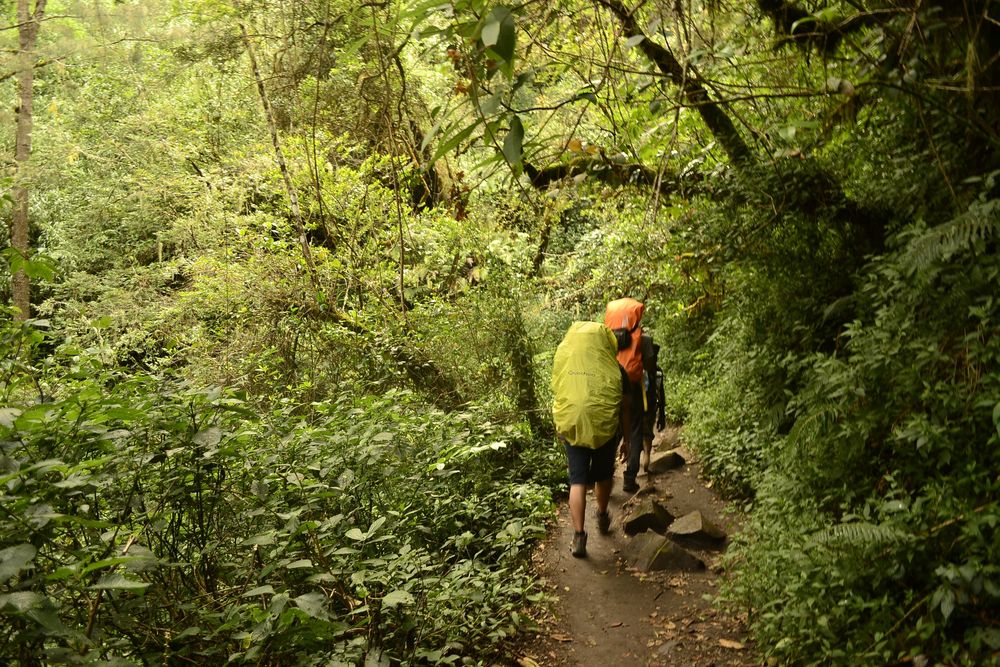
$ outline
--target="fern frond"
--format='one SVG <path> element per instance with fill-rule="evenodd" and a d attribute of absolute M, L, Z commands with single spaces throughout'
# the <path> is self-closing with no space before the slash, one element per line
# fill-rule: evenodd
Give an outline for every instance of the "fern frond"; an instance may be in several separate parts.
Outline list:
<path fill-rule="evenodd" d="M 813 534 L 810 538 L 809 543 L 816 546 L 822 546 L 839 549 L 848 549 L 860 551 L 902 543 L 908 539 L 908 535 L 897 528 L 883 524 L 876 524 L 865 522 L 853 522 L 838 524 Z"/>
<path fill-rule="evenodd" d="M 910 240 L 901 259 L 902 265 L 911 273 L 922 272 L 938 261 L 947 260 L 960 251 L 968 249 L 976 242 L 1000 237 L 1000 200 L 991 200 L 986 202 L 975 202 L 966 212 L 943 224 L 928 230 Z"/>

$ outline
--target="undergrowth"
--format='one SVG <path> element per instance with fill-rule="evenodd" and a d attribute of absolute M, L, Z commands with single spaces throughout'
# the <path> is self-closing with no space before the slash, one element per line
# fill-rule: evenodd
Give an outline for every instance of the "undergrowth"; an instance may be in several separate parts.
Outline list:
<path fill-rule="evenodd" d="M 995 610 L 1000 606 L 1000 554 L 996 532 L 1000 515 L 1000 305 L 995 292 L 1000 280 L 999 225 L 995 200 L 982 199 L 952 221 L 933 227 L 911 223 L 892 239 L 888 250 L 859 271 L 850 306 L 853 318 L 844 324 L 833 349 L 790 350 L 782 357 L 759 344 L 770 339 L 746 335 L 737 309 L 730 310 L 707 348 L 712 353 L 685 432 L 725 490 L 752 500 L 749 524 L 728 554 L 727 600 L 749 612 L 753 631 L 770 658 L 781 664 L 904 664 L 982 665 L 1000 663 L 1000 631 Z M 771 391 L 774 368 L 784 373 L 784 396 Z"/>
<path fill-rule="evenodd" d="M 62 349 L 43 368 L 31 363 L 31 348 L 44 340 L 41 330 L 31 323 L 5 327 L 0 432 L 3 492 L 0 525 L 0 654 L 23 663 L 75 664 L 112 661 L 265 664 L 452 664 L 463 658 L 486 662 L 525 622 L 520 610 L 540 595 L 524 557 L 551 511 L 550 489 L 531 480 L 530 460 L 515 455 L 525 435 L 513 427 L 492 425 L 478 413 L 434 411 L 408 391 L 391 391 L 377 398 L 344 392 L 312 406 L 308 421 L 293 404 L 262 412 L 237 393 L 194 387 L 166 376 L 120 374 L 78 350 Z"/>

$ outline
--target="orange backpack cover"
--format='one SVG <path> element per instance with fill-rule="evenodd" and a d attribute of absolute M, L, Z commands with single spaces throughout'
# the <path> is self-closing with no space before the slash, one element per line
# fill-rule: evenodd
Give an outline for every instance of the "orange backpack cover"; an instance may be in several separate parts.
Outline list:
<path fill-rule="evenodd" d="M 644 304 L 632 298 L 626 297 L 612 301 L 607 304 L 605 318 L 605 325 L 612 330 L 621 329 L 629 331 L 631 340 L 629 346 L 618 351 L 617 356 L 618 362 L 625 370 L 631 382 L 641 382 L 643 367 L 640 346 L 642 331 L 639 325 L 644 311 Z"/>

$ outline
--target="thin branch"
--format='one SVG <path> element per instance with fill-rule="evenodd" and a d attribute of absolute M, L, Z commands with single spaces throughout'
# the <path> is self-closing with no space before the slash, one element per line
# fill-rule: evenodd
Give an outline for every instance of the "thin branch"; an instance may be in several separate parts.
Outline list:
<path fill-rule="evenodd" d="M 697 108 L 704 122 L 734 163 L 741 163 L 753 160 L 753 154 L 740 135 L 732 121 L 719 103 L 710 98 L 697 71 L 683 66 L 669 49 L 652 40 L 640 27 L 633 13 L 626 8 L 619 0 L 595 0 L 608 9 L 620 20 L 625 33 L 631 37 L 643 36 L 636 47 L 681 89 L 682 93 L 691 105 Z"/>

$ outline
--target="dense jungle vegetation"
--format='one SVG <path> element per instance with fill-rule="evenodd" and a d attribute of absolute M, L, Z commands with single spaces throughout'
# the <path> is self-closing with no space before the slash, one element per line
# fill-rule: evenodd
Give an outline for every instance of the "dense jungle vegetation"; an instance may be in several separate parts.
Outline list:
<path fill-rule="evenodd" d="M 1000 664 L 1000 157 L 1000 1 L 988 0 L 561 0 L 504 4 L 490 0 L 303 0 L 249 3 L 238 0 L 19 0 L 3 3 L 3 150 L 4 272 L 0 282 L 0 657 L 5 664 L 489 664 L 500 661 L 543 597 L 527 558 L 564 486 L 563 454 L 551 439 L 548 380 L 553 349 L 573 319 L 601 318 L 606 300 L 629 294 L 647 303 L 646 327 L 661 345 L 669 414 L 718 487 L 747 511 L 747 527 L 730 551 L 722 603 L 746 610 L 761 653 L 774 664 Z"/>

